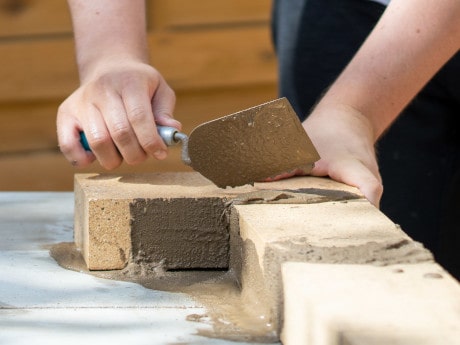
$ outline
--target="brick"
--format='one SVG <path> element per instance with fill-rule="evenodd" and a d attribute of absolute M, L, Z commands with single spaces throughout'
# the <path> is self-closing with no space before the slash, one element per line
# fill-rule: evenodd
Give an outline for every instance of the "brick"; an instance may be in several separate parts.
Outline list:
<path fill-rule="evenodd" d="M 228 232 L 226 224 L 219 221 L 219 213 L 223 212 L 225 199 L 231 194 L 217 188 L 195 173 L 153 173 L 151 174 L 102 175 L 94 174 L 75 175 L 75 243 L 81 250 L 89 270 L 102 270 L 123 269 L 131 259 L 162 263 L 167 268 L 195 268 L 228 267 Z"/>
<path fill-rule="evenodd" d="M 231 267 L 237 274 L 245 301 L 259 303 L 260 311 L 279 331 L 282 324 L 282 300 L 281 265 L 288 261 L 316 263 L 387 265 L 398 263 L 423 262 L 432 261 L 432 255 L 421 245 L 413 241 L 396 225 L 365 199 L 357 199 L 347 201 L 333 201 L 310 204 L 242 205 L 236 205 L 232 215 L 233 223 L 239 224 L 231 227 L 232 234 Z M 252 297 L 258 295 L 258 300 Z"/>
<path fill-rule="evenodd" d="M 424 344 L 458 344 L 460 337 L 460 285 L 436 263 L 400 264 L 381 267 L 368 265 L 348 265 L 297 263 L 283 263 L 282 271 L 284 294 L 284 326 L 282 334 L 283 345 L 309 344 L 314 345 L 339 344 L 350 345 L 373 344 L 396 344 L 401 345 Z"/>
<path fill-rule="evenodd" d="M 167 269 L 212 268 L 226 268 L 229 264 L 229 225 L 223 214 L 230 200 L 234 203 L 269 202 L 278 202 L 295 201 L 298 195 L 307 195 L 312 202 L 333 197 L 339 199 L 354 197 L 360 197 L 356 189 L 325 179 L 309 177 L 296 178 L 270 183 L 260 183 L 234 188 L 220 189 L 196 173 L 148 173 L 146 174 L 79 174 L 75 176 L 75 243 L 81 251 L 89 269 L 94 270 L 111 270 L 124 268 L 130 260 L 144 261 L 161 263 Z M 270 200 L 282 195 L 281 200 Z"/>
<path fill-rule="evenodd" d="M 302 177 L 229 189 L 219 189 L 197 173 L 153 173 L 130 175 L 76 175 L 75 180 L 75 241 L 91 270 L 120 269 L 131 261 L 160 262 L 166 269 L 209 268 L 231 268 L 240 284 L 243 303 L 261 317 L 279 334 L 282 330 L 283 344 L 302 344 L 314 334 L 314 345 L 329 344 L 339 338 L 342 344 L 381 343 L 435 343 L 435 332 L 423 331 L 421 337 L 415 337 L 416 322 L 406 321 L 412 318 L 428 329 L 428 323 L 433 322 L 442 334 L 440 343 L 448 343 L 458 335 L 458 306 L 459 286 L 441 267 L 434 263 L 431 253 L 409 237 L 395 224 L 367 201 L 356 189 L 324 178 Z M 378 307 L 383 309 L 382 317 L 373 317 Z M 403 328 L 389 316 L 397 314 Z M 351 313 L 346 314 L 340 307 L 343 303 Z M 448 319 L 435 317 L 445 311 Z M 389 332 L 379 326 L 391 324 Z M 391 301 L 394 292 L 395 301 Z"/>

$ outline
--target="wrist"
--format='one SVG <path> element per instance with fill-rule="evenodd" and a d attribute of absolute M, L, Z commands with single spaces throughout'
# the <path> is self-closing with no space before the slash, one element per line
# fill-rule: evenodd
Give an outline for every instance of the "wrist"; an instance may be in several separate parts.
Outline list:
<path fill-rule="evenodd" d="M 336 132 L 338 136 L 341 133 L 359 133 L 359 138 L 373 145 L 377 140 L 383 130 L 381 130 L 379 124 L 373 121 L 372 118 L 358 110 L 346 104 L 324 104 L 320 103 L 314 110 L 310 116 L 303 122 L 304 128 L 314 127 L 316 131 L 320 125 L 323 131 L 327 131 Z"/>
<path fill-rule="evenodd" d="M 148 59 L 140 58 L 135 56 L 119 55 L 114 55 L 104 54 L 103 56 L 99 56 L 96 60 L 80 65 L 79 66 L 80 83 L 85 84 L 102 76 L 115 73 L 119 73 L 136 70 L 140 70 L 146 66 L 151 67 L 148 63 Z"/>

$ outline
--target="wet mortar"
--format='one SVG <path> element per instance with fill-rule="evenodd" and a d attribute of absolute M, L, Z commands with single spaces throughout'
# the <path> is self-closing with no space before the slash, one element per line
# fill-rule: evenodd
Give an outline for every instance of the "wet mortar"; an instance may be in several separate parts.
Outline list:
<path fill-rule="evenodd" d="M 198 335 L 215 338 L 239 341 L 262 343 L 277 343 L 279 339 L 273 326 L 265 321 L 269 317 L 256 309 L 257 303 L 251 303 L 244 299 L 234 273 L 230 270 L 165 270 L 161 264 L 131 262 L 123 270 L 103 271 L 89 271 L 80 252 L 73 243 L 59 243 L 52 246 L 49 253 L 61 267 L 85 274 L 89 274 L 100 278 L 132 282 L 139 284 L 149 289 L 187 294 L 206 308 L 207 314 L 192 314 L 187 317 L 189 321 L 208 324 L 212 325 L 212 330 L 204 329 L 198 329 Z"/>
<path fill-rule="evenodd" d="M 190 135 L 188 143 L 188 151 L 193 169 L 197 171 L 221 188 L 239 186 L 264 180 L 288 171 L 299 169 L 305 171 L 310 171 L 313 163 L 319 160 L 319 156 L 311 141 L 294 111 L 285 97 L 270 102 L 204 123 L 194 129 Z"/>
<path fill-rule="evenodd" d="M 220 216 L 227 210 L 222 198 L 211 198 L 136 199 L 129 205 L 131 218 L 130 224 L 132 253 L 136 256 L 136 262 L 161 262 L 167 270 L 176 269 L 221 269 L 229 267 L 229 236 L 228 223 Z"/>

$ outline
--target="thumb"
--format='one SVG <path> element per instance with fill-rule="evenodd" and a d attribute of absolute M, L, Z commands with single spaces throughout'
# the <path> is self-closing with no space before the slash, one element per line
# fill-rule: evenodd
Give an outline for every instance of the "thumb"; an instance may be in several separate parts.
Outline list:
<path fill-rule="evenodd" d="M 318 176 L 322 176 L 329 175 L 329 177 L 339 182 L 358 188 L 367 200 L 379 209 L 380 202 L 383 192 L 383 187 L 381 178 L 379 173 L 370 169 L 360 161 L 356 159 L 347 159 L 328 164 L 321 160 L 317 163 L 311 173 L 311 175 Z"/>
<path fill-rule="evenodd" d="M 180 122 L 174 119 L 173 115 L 176 99 L 174 91 L 168 86 L 166 82 L 162 79 L 152 99 L 152 110 L 154 117 L 156 123 L 160 125 L 174 127 L 181 130 L 182 126 Z"/>

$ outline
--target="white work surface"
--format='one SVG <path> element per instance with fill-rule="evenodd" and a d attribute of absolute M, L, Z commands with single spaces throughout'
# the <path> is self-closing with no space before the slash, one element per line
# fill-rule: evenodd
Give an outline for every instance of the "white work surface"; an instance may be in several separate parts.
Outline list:
<path fill-rule="evenodd" d="M 73 238 L 73 193 L 51 192 L 0 192 L 0 344 L 60 344 L 108 344 L 112 345 L 163 344 L 248 344 L 198 336 L 197 330 L 212 326 L 185 320 L 189 314 L 202 314 L 206 311 L 187 295 L 151 290 L 134 283 L 102 279 L 90 275 L 61 268 L 49 254 L 49 246 L 61 242 L 71 242 Z"/>

